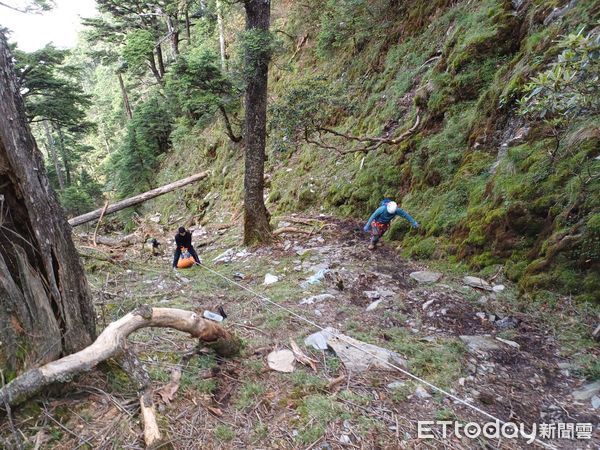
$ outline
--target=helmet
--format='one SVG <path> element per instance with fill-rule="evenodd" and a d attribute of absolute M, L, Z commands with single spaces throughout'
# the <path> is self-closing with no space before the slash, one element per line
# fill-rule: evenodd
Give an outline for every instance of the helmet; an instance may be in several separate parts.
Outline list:
<path fill-rule="evenodd" d="M 386 207 L 389 214 L 395 214 L 396 210 L 397 210 L 397 206 L 396 202 L 391 201 L 387 203 Z"/>

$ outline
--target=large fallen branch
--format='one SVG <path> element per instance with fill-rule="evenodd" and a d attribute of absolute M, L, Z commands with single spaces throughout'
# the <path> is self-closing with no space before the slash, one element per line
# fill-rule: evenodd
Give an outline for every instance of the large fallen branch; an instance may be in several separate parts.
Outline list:
<path fill-rule="evenodd" d="M 168 308 L 153 308 L 149 306 L 142 306 L 107 326 L 94 343 L 80 351 L 44 365 L 25 372 L 0 389 L 0 406 L 6 402 L 11 405 L 17 404 L 33 396 L 46 386 L 56 382 L 67 382 L 76 374 L 90 370 L 99 363 L 122 352 L 127 337 L 137 329 L 149 327 L 162 327 L 171 328 L 188 333 L 193 337 L 213 344 L 213 348 L 221 355 L 226 356 L 236 353 L 239 348 L 239 342 L 237 338 L 218 324 L 204 319 L 194 312 L 184 310 Z"/>
<path fill-rule="evenodd" d="M 413 135 L 417 130 L 421 123 L 420 109 L 417 107 L 415 122 L 412 127 L 395 138 L 383 137 L 356 136 L 338 131 L 331 128 L 316 125 L 315 130 L 318 137 L 313 139 L 307 127 L 304 131 L 304 139 L 307 143 L 312 144 L 324 149 L 335 151 L 341 155 L 356 153 L 362 153 L 366 154 L 377 149 L 383 145 L 398 145 Z M 323 138 L 324 133 L 348 140 L 362 143 L 365 145 L 346 150 L 330 144 L 326 143 Z"/>
<path fill-rule="evenodd" d="M 349 150 L 337 150 L 342 154 L 355 153 L 362 152 L 366 153 L 376 149 L 384 144 L 393 145 L 398 145 L 412 135 L 418 128 L 421 122 L 420 109 L 417 107 L 415 122 L 412 127 L 395 138 L 379 137 L 356 136 L 341 132 L 335 130 L 327 127 L 319 127 L 319 130 L 326 132 L 335 136 L 368 144 L 363 147 Z"/>
<path fill-rule="evenodd" d="M 73 227 L 98 219 L 102 214 L 105 209 L 104 216 L 138 204 L 182 187 L 205 178 L 209 175 L 208 170 L 163 186 L 112 204 L 105 208 L 100 208 L 91 212 L 75 217 L 69 220 L 69 224 Z"/>

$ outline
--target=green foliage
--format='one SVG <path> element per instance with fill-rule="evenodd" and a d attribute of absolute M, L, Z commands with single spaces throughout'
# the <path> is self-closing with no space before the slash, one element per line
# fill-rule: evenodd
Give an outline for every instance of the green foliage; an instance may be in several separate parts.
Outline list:
<path fill-rule="evenodd" d="M 352 44 L 355 50 L 359 50 L 363 47 L 373 28 L 377 23 L 371 19 L 374 15 L 368 2 L 363 0 L 327 0 L 325 4 L 321 6 L 322 8 L 320 28 L 317 38 L 317 52 L 320 57 L 325 58 L 331 55 L 333 51 Z"/>
<path fill-rule="evenodd" d="M 125 197 L 154 187 L 154 174 L 158 166 L 159 156 L 167 152 L 169 145 L 169 139 L 171 128 L 171 117 L 163 101 L 155 95 L 136 108 L 132 119 L 128 125 L 124 142 L 117 152 L 113 153 L 105 169 L 111 173 L 111 188 L 115 189 L 120 197 Z"/>
<path fill-rule="evenodd" d="M 91 196 L 83 189 L 79 186 L 71 185 L 60 192 L 60 202 L 68 215 L 73 216 L 79 215 L 94 209 L 94 202 Z"/>
<path fill-rule="evenodd" d="M 236 407 L 239 409 L 245 409 L 252 405 L 256 402 L 257 397 L 263 394 L 265 390 L 263 386 L 259 384 L 251 382 L 246 382 L 241 388 L 239 393 L 239 397 L 236 403 Z"/>
<path fill-rule="evenodd" d="M 338 85 L 324 77 L 304 77 L 290 85 L 279 99 L 270 105 L 270 116 L 269 129 L 276 139 L 273 145 L 276 150 L 284 150 L 301 140 L 310 139 L 317 130 L 331 121 L 333 116 L 347 110 L 349 106 L 349 101 Z"/>
<path fill-rule="evenodd" d="M 132 31 L 126 35 L 124 48 L 122 53 L 125 61 L 129 64 L 130 68 L 137 69 L 144 65 L 148 58 L 152 57 L 156 39 L 151 31 L 144 29 L 141 29 Z"/>
<path fill-rule="evenodd" d="M 453 381 L 460 377 L 463 369 L 463 365 L 462 361 L 465 353 L 464 345 L 459 341 L 454 339 L 438 339 L 432 342 L 426 343 L 412 339 L 405 331 L 399 329 L 395 329 L 391 331 L 392 339 L 392 348 L 407 358 L 409 363 L 409 370 L 416 375 L 440 387 L 447 387 L 451 385 Z"/>
<path fill-rule="evenodd" d="M 215 437 L 220 441 L 224 442 L 228 442 L 234 439 L 236 435 L 235 430 L 231 427 L 227 425 L 220 424 L 215 427 L 214 432 Z"/>
<path fill-rule="evenodd" d="M 562 51 L 555 62 L 545 71 L 532 78 L 525 88 L 525 94 L 519 102 L 520 114 L 549 119 L 571 117 L 583 114 L 600 114 L 600 33 L 595 30 L 583 36 L 583 29 L 577 34 L 570 34 L 563 38 L 558 44 Z"/>
<path fill-rule="evenodd" d="M 239 96 L 240 90 L 234 86 L 233 82 L 224 75 L 218 65 L 218 57 L 211 50 L 202 47 L 192 49 L 177 59 L 170 69 L 166 77 L 166 93 L 172 100 L 176 111 L 185 114 L 195 120 L 211 118 L 217 107 L 222 107 L 234 101 L 235 96 Z"/>
<path fill-rule="evenodd" d="M 279 44 L 279 42 L 271 32 L 258 29 L 246 30 L 240 35 L 240 42 L 244 55 L 244 65 L 243 74 L 245 81 L 258 75 L 259 68 L 267 67 L 273 55 Z"/>

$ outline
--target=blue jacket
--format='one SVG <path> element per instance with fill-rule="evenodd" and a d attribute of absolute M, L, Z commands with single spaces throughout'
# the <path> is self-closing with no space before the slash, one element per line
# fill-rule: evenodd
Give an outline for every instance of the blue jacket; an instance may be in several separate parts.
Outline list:
<path fill-rule="evenodd" d="M 373 214 L 372 214 L 364 228 L 365 232 L 369 230 L 372 222 L 375 221 L 385 224 L 390 223 L 395 216 L 400 216 L 404 218 L 415 228 L 417 228 L 418 224 L 407 212 L 400 208 L 397 208 L 395 214 L 389 214 L 386 205 L 378 207 Z"/>

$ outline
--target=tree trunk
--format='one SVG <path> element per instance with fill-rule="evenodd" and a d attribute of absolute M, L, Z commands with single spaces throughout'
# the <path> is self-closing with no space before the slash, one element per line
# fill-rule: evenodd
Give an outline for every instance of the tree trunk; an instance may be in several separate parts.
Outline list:
<path fill-rule="evenodd" d="M 0 365 L 10 377 L 20 371 L 77 351 L 91 343 L 95 335 L 95 316 L 85 275 L 71 237 L 71 231 L 46 175 L 42 158 L 27 124 L 23 101 L 20 95 L 14 74 L 11 57 L 4 35 L 0 32 L 0 199 L 2 223 L 0 230 Z"/>
<path fill-rule="evenodd" d="M 232 142 L 236 143 L 241 141 L 242 140 L 242 136 L 236 136 L 233 131 L 229 117 L 223 105 L 219 105 L 219 109 L 223 116 L 224 121 L 226 128 L 226 133 Z"/>
<path fill-rule="evenodd" d="M 161 81 L 165 74 L 165 68 L 163 54 L 161 44 L 159 43 L 156 47 L 156 53 L 158 65 L 158 69 Z"/>
<path fill-rule="evenodd" d="M 103 210 L 105 209 L 104 215 L 110 214 L 116 212 L 125 208 L 133 206 L 174 190 L 205 178 L 209 175 L 209 172 L 202 172 L 163 186 L 126 199 L 110 205 L 106 208 L 100 208 L 91 212 L 76 217 L 69 220 L 69 224 L 74 227 L 94 220 L 99 218 Z"/>
<path fill-rule="evenodd" d="M 121 72 L 117 72 L 117 76 L 118 78 L 122 96 L 125 112 L 129 120 L 133 119 L 132 118 L 132 111 L 129 100 L 127 92 Z"/>
<path fill-rule="evenodd" d="M 43 124 L 48 144 L 49 153 L 56 171 L 60 189 L 64 189 L 65 185 L 64 175 L 58 157 L 56 150 L 56 144 L 52 135 L 48 121 L 44 121 L 44 124 Z"/>
<path fill-rule="evenodd" d="M 188 41 L 188 45 L 192 44 L 191 43 L 191 25 L 189 15 L 189 4 L 190 3 L 186 2 L 185 9 L 185 18 L 186 36 Z"/>
<path fill-rule="evenodd" d="M 247 83 L 245 99 L 246 108 L 245 113 L 245 170 L 244 187 L 245 191 L 244 200 L 245 211 L 244 216 L 244 244 L 249 245 L 260 243 L 265 243 L 273 239 L 269 223 L 269 214 L 264 203 L 264 174 L 266 127 L 267 93 L 268 69 L 270 55 L 267 49 L 256 50 L 248 45 L 245 49 L 245 68 L 247 76 Z M 246 31 L 264 37 L 268 36 L 270 16 L 270 0 L 245 0 L 246 20 Z"/>
<path fill-rule="evenodd" d="M 226 64 L 225 47 L 225 42 L 223 21 L 222 10 L 222 4 L 220 0 L 216 0 L 217 20 L 219 36 L 220 57 L 221 63 L 222 72 L 226 72 L 227 68 Z"/>
<path fill-rule="evenodd" d="M 165 14 L 165 20 L 170 37 L 171 47 L 175 58 L 180 53 L 179 48 L 179 38 L 178 17 L 176 16 L 174 18 L 167 14 Z"/>
<path fill-rule="evenodd" d="M 62 159 L 63 161 L 63 166 L 65 170 L 66 182 L 66 186 L 71 186 L 71 177 L 70 164 L 68 152 L 65 145 L 64 135 L 60 126 L 61 125 L 55 124 L 55 128 L 58 133 L 59 137 L 59 141 Z"/>
<path fill-rule="evenodd" d="M 155 57 L 154 53 L 150 53 L 147 58 L 149 67 L 155 78 L 160 85 L 162 85 L 162 78 L 160 73 L 158 69 L 157 69 Z"/>

